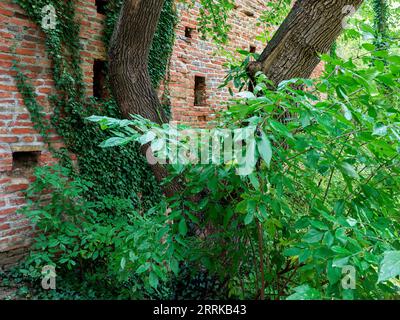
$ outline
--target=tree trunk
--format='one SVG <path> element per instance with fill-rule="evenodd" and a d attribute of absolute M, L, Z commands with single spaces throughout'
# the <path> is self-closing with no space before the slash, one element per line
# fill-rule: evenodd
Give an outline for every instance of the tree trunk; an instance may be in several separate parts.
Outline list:
<path fill-rule="evenodd" d="M 148 59 L 149 53 L 158 23 L 164 0 L 125 0 L 111 39 L 109 55 L 109 76 L 112 91 L 122 114 L 126 118 L 130 118 L 130 115 L 137 114 L 154 122 L 160 124 L 168 122 L 168 118 L 164 111 L 156 93 L 152 85 L 148 70 Z M 157 164 L 152 164 L 151 168 L 157 181 L 161 182 L 166 177 L 168 173 L 164 166 Z M 164 188 L 164 191 L 167 196 L 172 196 L 176 191 L 180 189 L 177 182 L 173 182 Z M 146 145 L 142 147 L 142 153 L 146 156 L 150 146 Z"/>
<path fill-rule="evenodd" d="M 351 5 L 355 12 L 364 0 L 297 0 L 291 11 L 263 52 L 258 60 L 249 66 L 249 72 L 253 77 L 257 71 L 262 71 L 271 80 L 277 85 L 282 81 L 294 78 L 308 78 L 312 73 L 320 62 L 318 54 L 327 53 L 335 41 L 343 30 L 343 21 L 350 12 Z"/>
<path fill-rule="evenodd" d="M 164 0 L 126 0 L 121 8 L 121 12 L 112 37 L 110 45 L 109 58 L 110 62 L 109 73 L 110 81 L 113 93 L 124 117 L 129 118 L 131 114 L 138 114 L 156 123 L 163 123 L 168 122 L 168 118 L 165 113 L 154 89 L 151 82 L 148 70 L 148 58 L 153 39 L 158 23 Z"/>

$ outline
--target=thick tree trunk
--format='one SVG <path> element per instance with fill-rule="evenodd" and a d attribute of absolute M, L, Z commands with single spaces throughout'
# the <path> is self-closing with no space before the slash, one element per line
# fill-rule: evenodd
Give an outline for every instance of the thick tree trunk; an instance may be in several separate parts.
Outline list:
<path fill-rule="evenodd" d="M 130 118 L 130 115 L 137 114 L 154 122 L 159 124 L 168 122 L 168 118 L 165 113 L 151 82 L 148 70 L 148 59 L 149 53 L 158 23 L 164 0 L 125 0 L 120 13 L 119 19 L 114 30 L 110 45 L 109 58 L 110 63 L 109 70 L 110 84 L 115 98 L 120 108 L 122 115 L 126 118 Z M 156 179 L 160 182 L 167 176 L 167 170 L 161 164 L 153 164 L 151 168 Z M 167 196 L 173 195 L 179 188 L 178 183 L 171 183 L 163 189 Z M 143 154 L 147 156 L 148 144 L 141 149 Z"/>
<path fill-rule="evenodd" d="M 258 71 L 265 73 L 269 79 L 278 84 L 282 81 L 294 78 L 308 78 L 316 68 L 320 61 L 318 54 L 327 53 L 334 42 L 343 30 L 343 21 L 349 13 L 350 6 L 352 6 L 356 11 L 364 0 L 297 0 L 291 11 L 263 52 L 258 60 L 249 66 L 249 72 L 252 76 Z"/>
<path fill-rule="evenodd" d="M 163 123 L 169 121 L 152 86 L 148 70 L 148 58 L 153 39 L 158 23 L 164 0 L 125 0 L 121 12 L 112 37 L 110 45 L 109 57 L 110 63 L 109 73 L 112 90 L 117 102 L 124 117 L 129 118 L 131 114 L 138 114 L 156 123 Z"/>

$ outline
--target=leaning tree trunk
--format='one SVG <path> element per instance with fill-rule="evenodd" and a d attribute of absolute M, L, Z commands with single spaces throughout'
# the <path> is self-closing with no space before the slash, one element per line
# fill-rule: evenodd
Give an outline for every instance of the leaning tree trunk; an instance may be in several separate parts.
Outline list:
<path fill-rule="evenodd" d="M 169 121 L 164 111 L 151 82 L 148 70 L 148 59 L 151 46 L 158 23 L 164 0 L 125 0 L 117 23 L 114 30 L 110 45 L 109 58 L 110 62 L 109 71 L 110 82 L 113 93 L 124 117 L 129 118 L 131 114 L 138 114 L 156 123 L 163 123 Z"/>
<path fill-rule="evenodd" d="M 347 15 L 352 11 L 351 9 L 357 10 L 364 0 L 297 0 L 291 11 L 257 61 L 253 63 L 249 66 L 249 72 L 253 77 L 257 71 L 262 71 L 271 80 L 277 85 L 282 81 L 294 78 L 308 78 L 312 73 L 320 62 L 319 54 L 328 52 L 334 42 L 343 30 L 343 22 Z"/>
<path fill-rule="evenodd" d="M 156 123 L 163 123 L 168 122 L 168 118 L 165 113 L 159 100 L 155 90 L 152 85 L 148 69 L 148 59 L 151 46 L 158 23 L 164 0 L 125 0 L 118 20 L 111 39 L 109 55 L 109 77 L 112 91 L 122 114 L 126 118 L 130 118 L 131 115 L 138 114 Z M 156 179 L 160 182 L 167 176 L 167 170 L 161 164 L 152 164 L 151 168 Z M 170 196 L 180 189 L 178 183 L 174 182 L 164 188 L 165 195 Z M 142 148 L 142 153 L 146 155 L 150 147 L 147 145 Z"/>

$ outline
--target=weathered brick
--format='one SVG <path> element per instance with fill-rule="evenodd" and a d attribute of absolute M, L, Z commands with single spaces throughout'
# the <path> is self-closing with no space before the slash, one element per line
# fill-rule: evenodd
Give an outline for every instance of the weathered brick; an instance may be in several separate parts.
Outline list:
<path fill-rule="evenodd" d="M 14 214 L 24 203 L 24 191 L 34 179 L 32 175 L 25 176 L 25 182 L 16 182 L 14 175 L 11 149 L 23 146 L 35 146 L 44 140 L 33 128 L 28 110 L 24 106 L 22 96 L 17 90 L 15 80 L 16 71 L 11 68 L 15 59 L 20 63 L 25 74 L 36 88 L 38 100 L 50 114 L 48 97 L 54 90 L 54 83 L 52 73 L 52 65 L 45 51 L 45 35 L 34 22 L 30 21 L 23 10 L 11 0 L 2 0 L 0 11 L 0 251 L 25 248 L 28 244 L 32 229 L 27 223 L 24 217 Z M 215 53 L 218 48 L 210 41 L 201 40 L 197 27 L 197 20 L 199 12 L 199 6 L 188 9 L 177 3 L 180 20 L 176 28 L 177 37 L 171 59 L 169 86 L 173 120 L 203 127 L 230 98 L 228 88 L 218 88 L 225 76 L 227 59 Z M 95 0 L 79 0 L 77 5 L 78 19 L 82 25 L 80 34 L 82 63 L 85 91 L 89 95 L 93 95 L 93 59 L 106 59 L 107 54 L 102 41 L 104 16 L 96 13 Z M 249 50 L 251 46 L 256 48 L 257 52 L 261 52 L 265 44 L 255 39 L 263 30 L 263 24 L 257 25 L 258 16 L 265 8 L 265 2 L 250 0 L 235 0 L 240 5 L 232 14 L 228 22 L 232 25 L 230 40 L 225 49 L 233 53 L 237 49 Z M 206 97 L 204 106 L 194 106 L 195 96 L 195 76 L 205 77 L 206 85 L 204 92 Z M 44 149 L 39 161 L 40 165 L 52 164 L 56 160 Z M 63 146 L 61 138 L 52 132 L 53 147 L 59 148 Z M 191 38 L 185 36 L 185 27 L 192 27 Z M 163 83 L 158 91 L 161 97 L 167 83 Z M 243 12 L 243 8 L 251 8 L 252 12 Z"/>

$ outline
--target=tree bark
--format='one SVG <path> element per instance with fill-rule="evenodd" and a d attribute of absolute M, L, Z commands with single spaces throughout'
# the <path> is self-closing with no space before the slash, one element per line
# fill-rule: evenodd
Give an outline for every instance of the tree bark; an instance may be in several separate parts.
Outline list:
<path fill-rule="evenodd" d="M 126 118 L 131 118 L 131 115 L 138 114 L 156 123 L 160 124 L 168 122 L 168 118 L 163 109 L 155 90 L 152 85 L 148 69 L 148 59 L 151 46 L 158 23 L 164 0 L 125 0 L 122 8 L 110 42 L 109 59 L 110 63 L 109 68 L 109 74 L 111 89 L 122 114 Z M 166 177 L 168 173 L 165 167 L 157 163 L 150 165 L 156 180 L 160 182 Z M 164 187 L 164 192 L 167 196 L 171 196 L 180 189 L 179 185 L 176 181 Z M 142 147 L 142 152 L 146 157 L 150 146 L 146 145 Z"/>
<path fill-rule="evenodd" d="M 257 61 L 249 65 L 249 75 L 254 76 L 256 72 L 261 71 L 271 80 L 277 85 L 282 81 L 294 78 L 309 78 L 320 62 L 319 54 L 328 52 L 334 42 L 342 32 L 343 28 L 343 21 L 349 13 L 348 9 L 351 5 L 356 11 L 364 0 L 297 0 L 289 14 L 282 24 Z"/>
<path fill-rule="evenodd" d="M 122 6 L 120 15 L 114 30 L 110 45 L 109 56 L 110 65 L 109 70 L 110 83 L 115 98 L 124 117 L 129 118 L 131 114 L 138 114 L 156 123 L 163 123 L 168 122 L 168 118 L 165 113 L 154 89 L 151 82 L 148 70 L 148 61 L 149 53 L 158 23 L 164 0 L 126 0 Z"/>

